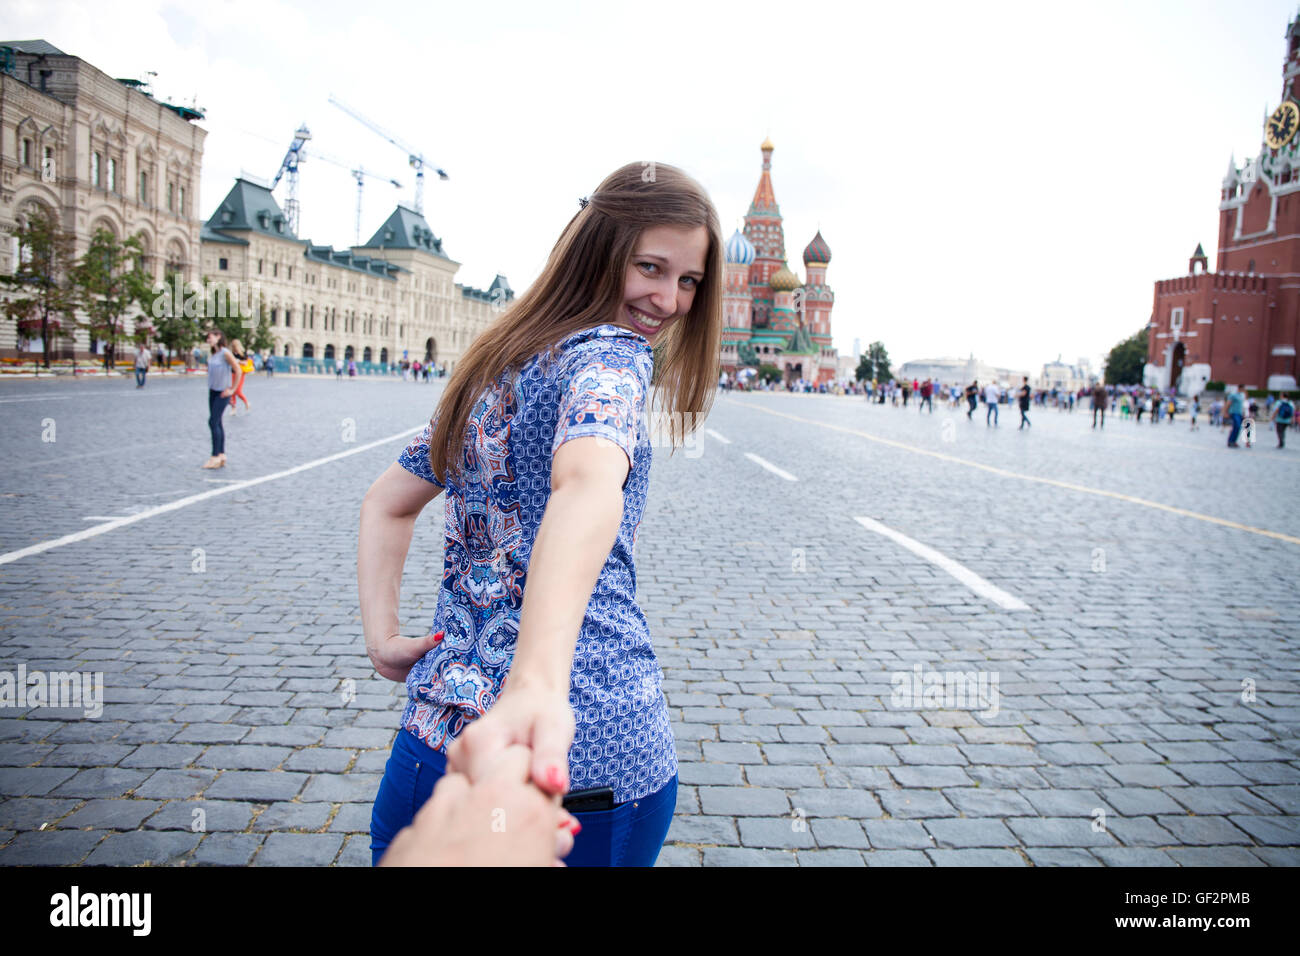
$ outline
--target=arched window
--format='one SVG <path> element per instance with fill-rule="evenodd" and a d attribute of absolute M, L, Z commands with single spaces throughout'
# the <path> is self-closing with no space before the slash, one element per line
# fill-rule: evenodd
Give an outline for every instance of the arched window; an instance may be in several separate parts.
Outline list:
<path fill-rule="evenodd" d="M 380 354 L 380 363 L 386 365 L 388 362 L 388 348 L 382 348 Z"/>
<path fill-rule="evenodd" d="M 283 348 L 283 354 L 285 358 L 290 357 L 291 353 L 290 344 L 286 343 Z"/>
<path fill-rule="evenodd" d="M 312 343 L 304 343 L 302 347 L 302 358 L 306 359 L 310 359 L 314 358 L 314 347 Z"/>
<path fill-rule="evenodd" d="M 350 361 L 354 359 L 355 355 L 354 347 L 352 345 L 348 345 L 345 350 L 344 358 L 346 361 Z"/>
<path fill-rule="evenodd" d="M 372 351 L 371 347 L 366 347 L 363 352 L 363 361 L 368 363 L 372 361 Z"/>
<path fill-rule="evenodd" d="M 335 356 L 335 349 L 333 344 L 326 344 L 324 351 L 324 359 L 328 361 L 334 360 Z"/>

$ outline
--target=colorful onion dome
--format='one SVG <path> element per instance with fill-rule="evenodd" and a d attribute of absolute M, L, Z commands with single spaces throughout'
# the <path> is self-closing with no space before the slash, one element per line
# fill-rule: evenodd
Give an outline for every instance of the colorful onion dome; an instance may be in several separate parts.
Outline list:
<path fill-rule="evenodd" d="M 767 151 L 774 150 L 774 146 L 770 139 L 770 136 L 766 137 L 760 148 L 763 151 Z"/>
<path fill-rule="evenodd" d="M 798 288 L 802 285 L 796 274 L 791 271 L 785 263 L 771 277 L 769 284 L 774 291 L 791 291 Z"/>
<path fill-rule="evenodd" d="M 725 249 L 726 261 L 729 263 L 747 265 L 752 264 L 756 256 L 756 249 L 738 228 L 727 242 Z"/>
<path fill-rule="evenodd" d="M 804 264 L 828 264 L 831 259 L 831 252 L 819 230 L 814 238 L 805 249 L 803 255 Z"/>

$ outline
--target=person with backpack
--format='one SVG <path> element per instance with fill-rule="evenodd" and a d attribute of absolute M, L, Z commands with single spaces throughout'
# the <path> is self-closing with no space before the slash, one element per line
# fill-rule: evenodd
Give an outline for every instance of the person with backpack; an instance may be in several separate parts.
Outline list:
<path fill-rule="evenodd" d="M 978 381 L 976 378 L 965 390 L 965 395 L 968 405 L 968 409 L 967 416 L 968 420 L 973 420 L 973 414 L 977 408 L 979 391 Z"/>
<path fill-rule="evenodd" d="M 1287 429 L 1295 420 L 1295 408 L 1293 402 L 1284 393 L 1279 393 L 1278 400 L 1273 409 L 1270 419 L 1275 424 L 1278 441 L 1277 448 L 1281 449 L 1285 448 L 1285 437 Z"/>

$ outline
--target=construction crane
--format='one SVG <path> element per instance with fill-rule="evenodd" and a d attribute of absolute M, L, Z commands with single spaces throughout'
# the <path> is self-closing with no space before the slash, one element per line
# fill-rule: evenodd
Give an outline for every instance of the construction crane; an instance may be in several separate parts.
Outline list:
<path fill-rule="evenodd" d="M 300 206 L 297 196 L 298 180 L 298 166 L 302 158 L 302 151 L 305 145 L 312 137 L 305 123 L 300 125 L 275 177 L 269 189 L 274 190 L 281 179 L 287 175 L 288 195 L 284 208 L 291 232 L 298 235 Z"/>
<path fill-rule="evenodd" d="M 310 158 L 315 158 L 349 171 L 357 184 L 357 201 L 354 244 L 360 244 L 364 181 L 368 178 L 384 180 L 400 190 L 403 186 L 397 179 L 368 171 L 363 166 L 351 163 L 314 148 L 308 151 L 305 144 L 312 138 L 309 129 L 304 124 L 295 132 L 293 141 L 276 175 L 269 188 L 273 190 L 282 178 L 287 177 L 289 195 L 285 203 L 285 210 L 292 233 L 298 234 L 300 210 L 297 194 L 299 164 Z"/>
<path fill-rule="evenodd" d="M 427 164 L 443 180 L 448 180 L 449 176 L 443 169 L 434 165 L 418 150 L 398 138 L 331 94 L 328 101 L 392 144 L 407 153 L 409 165 L 416 170 L 415 212 L 423 214 L 423 199 L 424 169 Z"/>

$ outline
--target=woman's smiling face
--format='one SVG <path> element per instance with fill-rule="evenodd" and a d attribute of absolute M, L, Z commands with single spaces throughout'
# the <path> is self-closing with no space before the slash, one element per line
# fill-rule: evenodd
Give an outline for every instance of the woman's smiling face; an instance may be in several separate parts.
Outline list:
<path fill-rule="evenodd" d="M 622 311 L 615 324 L 631 329 L 653 343 L 659 333 L 689 312 L 699 285 L 703 279 L 708 249 L 708 233 L 705 227 L 656 226 L 643 231 L 638 238 L 626 271 Z"/>

